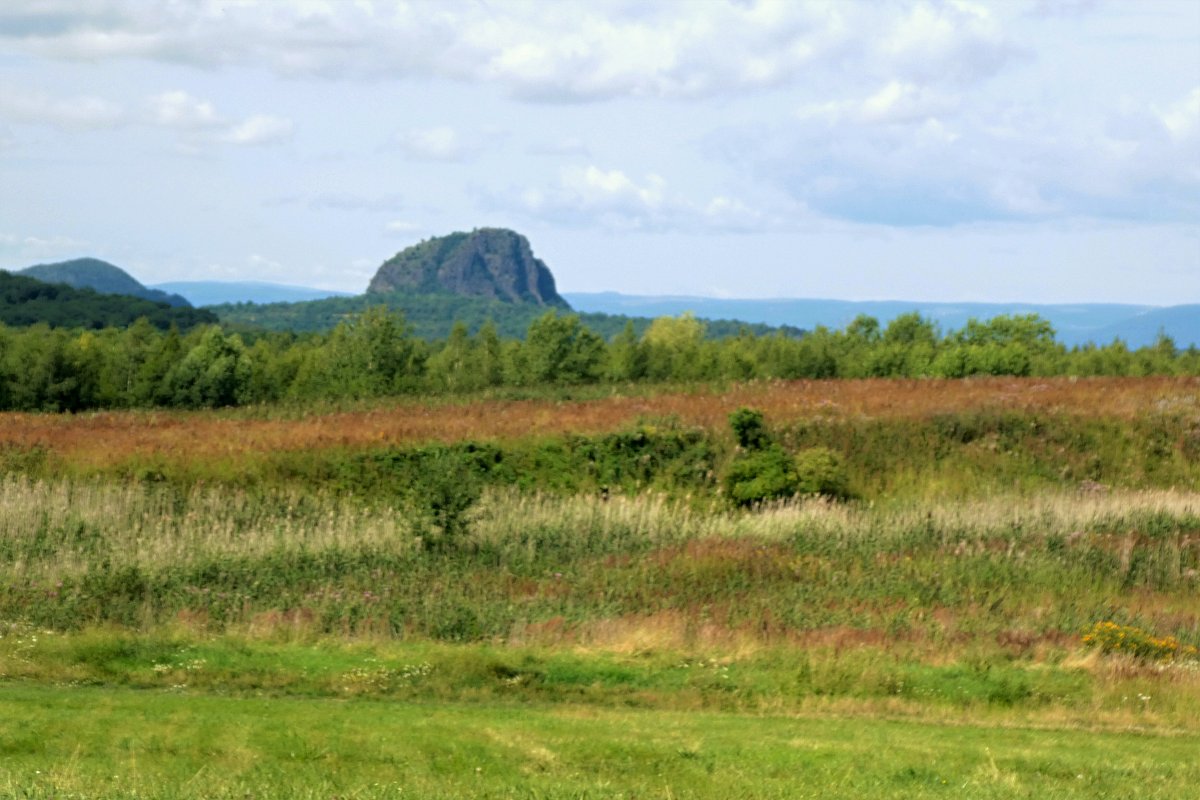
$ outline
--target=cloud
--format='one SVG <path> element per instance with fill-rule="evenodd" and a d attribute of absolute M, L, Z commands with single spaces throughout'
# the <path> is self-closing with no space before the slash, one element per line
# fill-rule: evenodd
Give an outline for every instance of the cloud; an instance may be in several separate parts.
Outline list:
<path fill-rule="evenodd" d="M 608 170 L 593 165 L 585 167 L 570 167 L 562 170 L 556 183 L 546 187 L 531 187 L 490 198 L 490 203 L 537 218 L 561 224 L 617 230 L 716 232 L 745 232 L 782 227 L 782 218 L 764 213 L 733 197 L 719 195 L 697 202 L 677 193 L 669 191 L 665 179 L 652 173 L 636 180 L 620 170 Z"/>
<path fill-rule="evenodd" d="M 163 92 L 147 99 L 147 119 L 151 124 L 165 127 L 187 129 L 202 129 L 221 125 L 222 121 L 211 102 L 200 100 L 181 90 Z"/>
<path fill-rule="evenodd" d="M 466 160 L 479 152 L 480 146 L 478 142 L 468 142 L 453 128 L 446 126 L 440 126 L 423 129 L 412 129 L 398 133 L 395 138 L 396 143 L 407 156 L 415 160 L 453 162 L 460 162 Z"/>
<path fill-rule="evenodd" d="M 262 114 L 252 116 L 228 128 L 220 137 L 221 141 L 236 145 L 262 145 L 279 143 L 292 138 L 294 123 L 289 119 Z"/>
<path fill-rule="evenodd" d="M 120 105 L 95 96 L 54 97 L 44 92 L 7 86 L 0 86 L 0 120 L 16 123 L 46 125 L 68 131 L 77 131 L 112 128 L 127 122 L 125 113 Z"/>
<path fill-rule="evenodd" d="M 292 136 L 294 125 L 290 119 L 258 113 L 236 122 L 231 122 L 218 113 L 213 103 L 195 97 L 183 90 L 171 90 L 144 98 L 141 113 L 130 113 L 120 104 L 107 99 L 93 96 L 56 97 L 42 91 L 0 85 L 0 121 L 12 124 L 44 125 L 72 132 L 80 132 L 109 129 L 129 125 L 138 125 L 176 130 L 185 135 L 185 145 L 192 150 L 217 142 L 239 145 L 271 144 L 287 140 Z"/>
<path fill-rule="evenodd" d="M 831 124 L 846 122 L 868 124 L 909 123 L 937 118 L 955 111 L 959 105 L 958 97 L 921 85 L 893 80 L 882 86 L 877 92 L 860 100 L 846 100 L 806 105 L 797 109 L 796 116 L 803 120 L 823 120 Z"/>
<path fill-rule="evenodd" d="M 881 32 L 883 36 L 878 55 L 881 64 L 887 65 L 888 73 L 902 75 L 908 80 L 926 83 L 952 83 L 968 84 L 995 74 L 1009 61 L 1023 55 L 1022 49 L 1007 39 L 998 21 L 984 6 L 962 0 L 952 0 L 940 3 L 916 2 L 890 26 Z"/>
<path fill-rule="evenodd" d="M 417 223 L 406 220 L 395 220 L 386 224 L 385 228 L 387 232 L 394 234 L 411 234 L 423 230 L 423 226 Z"/>
<path fill-rule="evenodd" d="M 959 97 L 907 82 L 891 82 L 858 98 L 799 108 L 791 123 L 732 131 L 714 137 L 711 150 L 739 168 L 784 191 L 795 201 L 830 217 L 871 224 L 943 226 L 994 220 L 1024 221 L 1077 217 L 1172 221 L 1194 219 L 1200 211 L 1200 88 L 1164 106 L 1132 105 L 1122 111 L 1070 116 L 1056 109 L 1015 102 L 965 102 Z"/>
<path fill-rule="evenodd" d="M 1169 132 L 1173 139 L 1180 141 L 1197 138 L 1200 133 L 1200 87 L 1197 87 L 1177 102 L 1157 114 L 1163 125 Z"/>
<path fill-rule="evenodd" d="M 587 0 L 514 4 L 464 3 L 230 3 L 206 0 L 190 3 L 101 0 L 86 5 L 7 0 L 0 18 L 0 41 L 49 58 L 92 61 L 116 58 L 139 58 L 208 67 L 241 66 L 264 67 L 282 75 L 319 75 L 338 78 L 430 78 L 494 84 L 523 99 L 551 102 L 579 102 L 621 97 L 704 97 L 843 78 L 844 63 L 860 63 L 870 78 L 947 83 L 973 82 L 995 73 L 1020 52 L 1001 23 L 985 8 L 960 0 L 890 4 L 829 3 L 818 0 L 637 4 L 621 0 Z"/>
<path fill-rule="evenodd" d="M 0 233 L 0 254 L 7 258 L 32 260 L 76 255 L 89 246 L 88 242 L 61 235 L 46 236 L 18 235 L 10 233 Z"/>

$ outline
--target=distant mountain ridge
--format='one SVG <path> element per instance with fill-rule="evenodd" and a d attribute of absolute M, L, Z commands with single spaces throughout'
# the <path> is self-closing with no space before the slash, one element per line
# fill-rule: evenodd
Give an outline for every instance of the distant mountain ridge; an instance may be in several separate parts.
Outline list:
<path fill-rule="evenodd" d="M 1070 347 L 1092 343 L 1103 345 L 1120 338 L 1133 348 L 1153 344 L 1160 329 L 1173 338 L 1178 346 L 1200 345 L 1200 305 L 1156 306 L 1113 304 L 964 303 L 913 301 L 852 301 L 821 299 L 730 299 L 698 297 L 625 295 L 613 292 L 589 293 L 563 293 L 572 307 L 582 312 L 647 316 L 675 316 L 689 311 L 700 317 L 730 318 L 771 325 L 788 325 L 810 330 L 819 325 L 840 329 L 862 313 L 874 317 L 884 324 L 897 316 L 914 311 L 940 325 L 943 331 L 962 328 L 970 318 L 989 319 L 999 315 L 1038 314 L 1053 324 L 1059 341 Z"/>
<path fill-rule="evenodd" d="M 650 318 L 691 313 L 710 322 L 710 331 L 722 336 L 742 321 L 757 329 L 780 328 L 792 335 L 820 326 L 841 329 L 862 313 L 886 324 L 899 315 L 915 311 L 948 331 L 962 328 L 970 318 L 985 320 L 1001 315 L 1036 314 L 1051 322 L 1058 340 L 1069 347 L 1092 343 L 1103 345 L 1119 338 L 1132 348 L 1152 345 L 1162 331 L 1181 347 L 1200 346 L 1200 303 L 1165 307 L 1127 304 L 1057 304 L 897 301 L 852 301 L 821 299 L 728 299 L 707 297 L 626 295 L 614 292 L 559 294 L 548 266 L 534 256 L 527 238 L 508 229 L 486 228 L 429 239 L 402 251 L 381 264 L 364 295 L 261 282 L 196 281 L 163 283 L 147 288 L 119 267 L 92 257 L 30 267 L 13 274 L 48 282 L 136 297 L 179 307 L 211 306 L 222 320 L 277 330 L 322 330 L 371 305 L 386 305 L 405 312 L 424 336 L 434 339 L 446 335 L 457 314 L 474 327 L 491 318 L 513 336 L 545 309 L 576 310 L 589 322 L 606 330 L 631 319 L 640 330 Z M 22 319 L 32 313 L 32 306 L 21 311 Z"/>
<path fill-rule="evenodd" d="M 224 304 L 243 303 L 264 304 L 286 302 L 301 302 L 328 298 L 354 296 L 352 292 L 319 289 L 308 287 L 257 281 L 176 281 L 152 284 L 149 288 L 177 294 L 185 298 L 193 305 L 199 307 Z"/>
<path fill-rule="evenodd" d="M 101 294 L 127 295 L 179 307 L 191 307 L 191 303 L 182 296 L 146 287 L 121 268 L 100 259 L 87 257 L 54 263 L 35 265 L 13 273 L 49 283 L 62 283 L 77 288 L 89 288 Z"/>
<path fill-rule="evenodd" d="M 557 292 L 553 276 L 544 262 L 534 256 L 527 238 L 511 230 L 499 228 L 481 228 L 468 233 L 459 232 L 429 239 L 405 249 L 382 264 L 368 286 L 367 294 L 381 294 L 399 291 L 411 293 L 450 294 L 569 309 L 569 305 Z"/>

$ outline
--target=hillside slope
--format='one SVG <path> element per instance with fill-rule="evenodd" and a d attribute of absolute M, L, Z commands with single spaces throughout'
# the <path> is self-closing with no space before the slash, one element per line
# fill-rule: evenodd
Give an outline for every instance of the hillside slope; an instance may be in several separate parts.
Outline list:
<path fill-rule="evenodd" d="M 77 288 L 61 283 L 47 283 L 31 277 L 0 271 L 0 324 L 19 327 L 43 323 L 53 327 L 95 329 L 127 326 L 143 316 L 154 326 L 165 330 L 173 325 L 182 329 L 217 322 L 217 317 L 207 310 L 174 306 L 128 295 L 99 293 L 89 288 Z"/>
<path fill-rule="evenodd" d="M 49 283 L 61 283 L 77 288 L 89 288 L 104 294 L 127 295 L 179 307 L 191 307 L 190 303 L 182 296 L 146 287 L 122 269 L 110 263 L 94 258 L 80 258 L 62 262 L 34 265 L 15 273 Z"/>

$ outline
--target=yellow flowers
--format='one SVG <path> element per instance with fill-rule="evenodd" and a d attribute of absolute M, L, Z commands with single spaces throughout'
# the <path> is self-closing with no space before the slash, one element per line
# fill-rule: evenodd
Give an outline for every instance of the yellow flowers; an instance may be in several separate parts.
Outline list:
<path fill-rule="evenodd" d="M 1157 637 L 1142 629 L 1132 626 L 1123 626 L 1111 621 L 1096 622 L 1082 638 L 1084 646 L 1100 648 L 1102 653 L 1120 652 L 1127 653 L 1140 660 L 1157 661 L 1170 661 L 1197 658 L 1200 653 L 1196 647 L 1182 644 L 1173 636 Z"/>

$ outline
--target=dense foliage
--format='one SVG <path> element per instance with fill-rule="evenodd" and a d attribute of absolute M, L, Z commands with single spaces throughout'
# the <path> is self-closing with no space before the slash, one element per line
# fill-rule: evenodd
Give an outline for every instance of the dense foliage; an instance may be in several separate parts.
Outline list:
<path fill-rule="evenodd" d="M 200 324 L 213 324 L 218 319 L 211 311 L 171 305 L 167 303 L 127 295 L 99 293 L 89 288 L 77 288 L 61 283 L 49 283 L 33 278 L 0 271 L 0 325 L 25 326 L 43 323 L 51 327 L 65 327 L 95 329 L 126 326 L 143 317 L 153 326 L 164 330 L 174 325 L 185 329 Z"/>
<path fill-rule="evenodd" d="M 518 338 L 524 336 L 529 326 L 547 311 L 546 307 L 531 303 L 514 303 L 492 298 L 467 296 L 449 293 L 392 291 L 297 302 L 257 303 L 229 303 L 209 306 L 225 327 L 237 330 L 261 330 L 302 333 L 327 332 L 348 318 L 380 305 L 403 315 L 416 337 L 428 340 L 445 339 L 458 321 L 463 323 L 469 332 L 476 333 L 490 322 L 502 338 Z M 636 333 L 640 336 L 653 321 L 649 318 L 597 313 L 581 313 L 579 318 L 591 330 L 607 339 L 616 335 L 628 324 L 632 324 Z M 789 326 L 775 327 L 763 324 L 749 324 L 733 320 L 707 320 L 706 335 L 710 338 L 734 337 L 744 328 L 758 335 L 780 331 L 792 336 L 800 336 L 803 330 Z"/>
<path fill-rule="evenodd" d="M 95 258 L 81 258 L 52 264 L 40 264 L 21 270 L 19 275 L 49 283 L 61 283 L 76 288 L 88 288 L 103 294 L 126 295 L 179 307 L 192 307 L 190 303 L 182 296 L 146 287 L 132 276 L 117 266 Z"/>
<path fill-rule="evenodd" d="M 821 328 L 798 339 L 783 333 L 759 336 L 748 330 L 724 339 L 711 339 L 706 323 L 689 316 L 655 319 L 640 333 L 630 321 L 611 339 L 593 330 L 579 316 L 545 312 L 529 325 L 523 340 L 507 339 L 488 321 L 473 335 L 464 323 L 455 324 L 446 340 L 430 343 L 418 337 L 403 315 L 378 307 L 347 317 L 325 334 L 230 332 L 211 324 L 186 332 L 157 330 L 153 321 L 141 320 L 126 328 L 80 331 L 37 325 L 23 329 L 0 327 L 0 409 L 70 411 L 98 408 L 153 407 L 199 408 L 320 399 L 355 399 L 419 393 L 470 392 L 499 387 L 544 387 L 611 383 L 814 378 L 1102 375 L 1200 375 L 1200 350 L 1179 350 L 1169 338 L 1161 337 L 1155 346 L 1131 351 L 1120 342 L 1069 350 L 1056 342 L 1050 324 L 1035 316 L 999 317 L 941 335 L 932 323 L 915 314 L 899 317 L 884 328 L 873 318 L 861 317 L 839 332 Z M 162 308 L 164 314 L 204 314 L 200 311 Z"/>
<path fill-rule="evenodd" d="M 826 447 L 807 448 L 794 457 L 778 444 L 766 429 L 762 413 L 743 406 L 731 413 L 729 420 L 737 447 L 736 454 L 725 472 L 724 487 L 726 496 L 737 506 L 751 506 L 801 495 L 821 495 L 829 498 L 844 499 L 849 495 L 847 484 L 848 479 L 837 455 Z"/>

